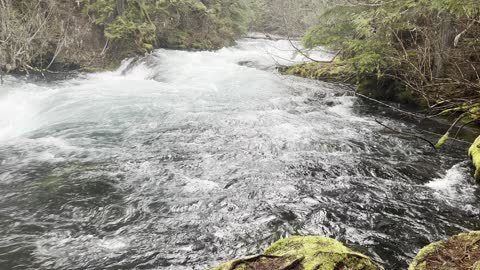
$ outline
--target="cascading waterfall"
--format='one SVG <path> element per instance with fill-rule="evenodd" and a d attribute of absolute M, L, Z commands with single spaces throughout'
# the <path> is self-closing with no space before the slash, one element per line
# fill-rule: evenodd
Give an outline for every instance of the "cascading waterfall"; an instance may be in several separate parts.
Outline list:
<path fill-rule="evenodd" d="M 375 116 L 392 127 L 416 128 L 371 104 L 366 104 L 338 85 L 279 75 L 273 67 L 305 61 L 301 55 L 293 54 L 289 42 L 245 39 L 236 46 L 213 52 L 196 52 L 160 50 L 139 59 L 129 59 L 117 71 L 78 76 L 69 80 L 39 83 L 8 77 L 0 92 L 0 269 L 202 269 L 228 259 L 258 252 L 279 238 L 295 234 L 333 236 L 353 246 L 363 246 L 367 253 L 390 269 L 404 269 L 419 247 L 457 232 L 480 227 L 479 194 L 471 179 L 463 148 L 452 146 L 447 153 L 436 153 L 423 143 L 389 132 L 375 122 Z M 324 60 L 332 56 L 318 51 L 313 57 Z"/>

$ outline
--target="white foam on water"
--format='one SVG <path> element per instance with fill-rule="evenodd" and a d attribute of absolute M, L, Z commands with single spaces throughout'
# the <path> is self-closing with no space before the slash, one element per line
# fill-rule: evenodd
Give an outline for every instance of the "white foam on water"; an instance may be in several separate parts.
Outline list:
<path fill-rule="evenodd" d="M 59 124 L 81 122 L 105 122 L 125 117 L 133 106 L 145 108 L 157 106 L 179 110 L 183 108 L 187 111 L 208 109 L 212 102 L 223 103 L 228 106 L 238 100 L 252 100 L 252 106 L 257 101 L 277 98 L 278 94 L 286 90 L 284 82 L 271 71 L 278 64 L 284 65 L 304 62 L 309 60 L 297 53 L 288 40 L 264 40 L 246 39 L 238 42 L 237 46 L 214 51 L 189 52 L 159 49 L 140 60 L 130 59 L 123 61 L 121 67 L 115 71 L 83 75 L 78 78 L 55 84 L 50 84 L 46 87 L 15 80 L 9 77 L 0 92 L 0 142 L 28 135 L 32 131 Z M 328 59 L 332 57 L 328 52 L 317 50 L 315 57 L 322 59 Z M 253 66 L 241 66 L 240 62 L 251 62 Z M 257 68 L 268 68 L 269 72 L 260 72 Z M 125 111 L 125 114 L 118 114 L 118 111 Z M 299 42 L 293 42 L 299 47 Z"/>
<path fill-rule="evenodd" d="M 216 183 L 212 181 L 199 179 L 186 178 L 186 183 L 183 189 L 187 192 L 191 193 L 200 192 L 206 192 L 214 190 L 219 188 L 219 184 Z"/>
<path fill-rule="evenodd" d="M 97 243 L 101 248 L 112 251 L 117 251 L 122 250 L 128 248 L 129 245 L 128 242 L 123 239 L 116 238 L 114 239 L 103 239 L 99 241 Z"/>
<path fill-rule="evenodd" d="M 83 235 L 75 237 L 67 232 L 61 233 L 50 233 L 35 242 L 36 248 L 35 253 L 38 258 L 57 258 L 56 263 L 58 268 L 67 261 L 79 260 L 74 257 L 87 257 L 91 260 L 101 260 L 110 257 L 118 256 L 127 252 L 130 246 L 129 240 L 123 237 L 108 238 L 102 239 L 92 235 Z"/>
<path fill-rule="evenodd" d="M 44 123 L 39 122 L 38 115 L 48 106 L 46 102 L 51 96 L 55 94 L 55 90 L 28 83 L 19 84 L 9 84 L 8 81 L 0 91 L 0 142 L 9 140 L 17 137 L 24 133 L 37 128 L 41 126 Z"/>
<path fill-rule="evenodd" d="M 453 203 L 465 204 L 465 205 L 476 200 L 474 194 L 476 190 L 476 186 L 472 182 L 472 178 L 467 167 L 466 168 L 465 163 L 461 163 L 454 166 L 446 172 L 445 176 L 435 179 L 424 185 L 433 190 L 436 197 L 439 199 L 447 200 Z"/>

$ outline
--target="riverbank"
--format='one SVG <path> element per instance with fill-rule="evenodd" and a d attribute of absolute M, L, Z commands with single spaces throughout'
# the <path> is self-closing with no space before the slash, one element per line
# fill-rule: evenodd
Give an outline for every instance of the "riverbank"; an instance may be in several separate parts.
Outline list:
<path fill-rule="evenodd" d="M 400 82 L 390 79 L 377 77 L 372 74 L 359 74 L 349 63 L 335 58 L 332 62 L 310 62 L 279 68 L 280 73 L 284 75 L 292 75 L 312 79 L 330 82 L 350 84 L 355 86 L 357 92 L 371 98 L 391 102 L 395 102 L 420 108 L 424 105 L 424 101 L 414 93 L 403 86 Z"/>
<path fill-rule="evenodd" d="M 84 71 L 92 71 L 113 70 L 119 67 L 121 60 L 134 56 L 141 55 L 156 48 L 195 49 L 211 50 L 233 45 L 236 38 L 245 33 L 252 11 L 246 1 L 236 1 L 232 3 L 218 0 L 206 3 L 196 0 L 157 4 L 150 1 L 102 0 L 69 2 L 56 0 L 40 1 L 22 1 L 2 0 L 0 11 L 0 42 L 0 73 L 23 72 L 66 72 L 75 70 Z"/>

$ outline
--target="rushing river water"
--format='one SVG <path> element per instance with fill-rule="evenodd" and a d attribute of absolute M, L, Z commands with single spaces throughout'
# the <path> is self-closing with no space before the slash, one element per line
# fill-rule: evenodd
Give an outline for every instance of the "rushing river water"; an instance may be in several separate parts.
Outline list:
<path fill-rule="evenodd" d="M 232 258 L 258 252 L 279 238 L 296 234 L 334 237 L 371 256 L 389 269 L 404 269 L 421 246 L 462 231 L 480 228 L 480 193 L 472 182 L 471 169 L 465 159 L 466 146 L 461 144 L 447 146 L 448 151 L 436 152 L 423 142 L 395 134 L 376 123 L 376 118 L 392 127 L 409 130 L 418 126 L 404 121 L 390 112 L 354 97 L 345 87 L 298 78 L 281 76 L 274 71 L 275 64 L 302 60 L 299 56 L 292 60 L 288 42 L 245 39 L 235 47 L 213 52 L 194 52 L 159 50 L 143 59 L 126 61 L 119 71 L 80 76 L 68 80 L 49 82 L 35 82 L 8 77 L 0 89 L 0 269 L 202 269 Z M 428 125 L 431 131 L 445 131 L 436 123 Z M 316 57 L 329 57 L 319 52 Z"/>

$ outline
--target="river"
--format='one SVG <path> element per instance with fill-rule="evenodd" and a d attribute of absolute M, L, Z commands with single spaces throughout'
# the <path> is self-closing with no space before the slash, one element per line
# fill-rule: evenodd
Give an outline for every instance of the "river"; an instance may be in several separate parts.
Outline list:
<path fill-rule="evenodd" d="M 426 129 L 440 133 L 445 127 L 437 123 L 426 125 L 406 120 L 385 108 L 359 100 L 345 86 L 280 75 L 275 70 L 274 65 L 303 61 L 300 55 L 293 56 L 288 42 L 244 38 L 237 46 L 213 52 L 191 52 L 160 49 L 145 57 L 125 61 L 118 71 L 79 75 L 69 79 L 48 82 L 8 77 L 0 89 L 0 269 L 202 269 L 236 257 L 259 252 L 277 239 L 293 235 L 322 235 L 336 238 L 377 260 L 388 269 L 405 269 L 420 247 L 451 235 L 480 227 L 479 211 L 480 193 L 470 176 L 472 171 L 466 158 L 467 145 L 451 144 L 438 153 L 424 142 L 394 133 L 376 123 L 375 118 L 392 127 L 404 130 Z M 318 52 L 315 57 L 328 59 L 328 53 Z"/>

